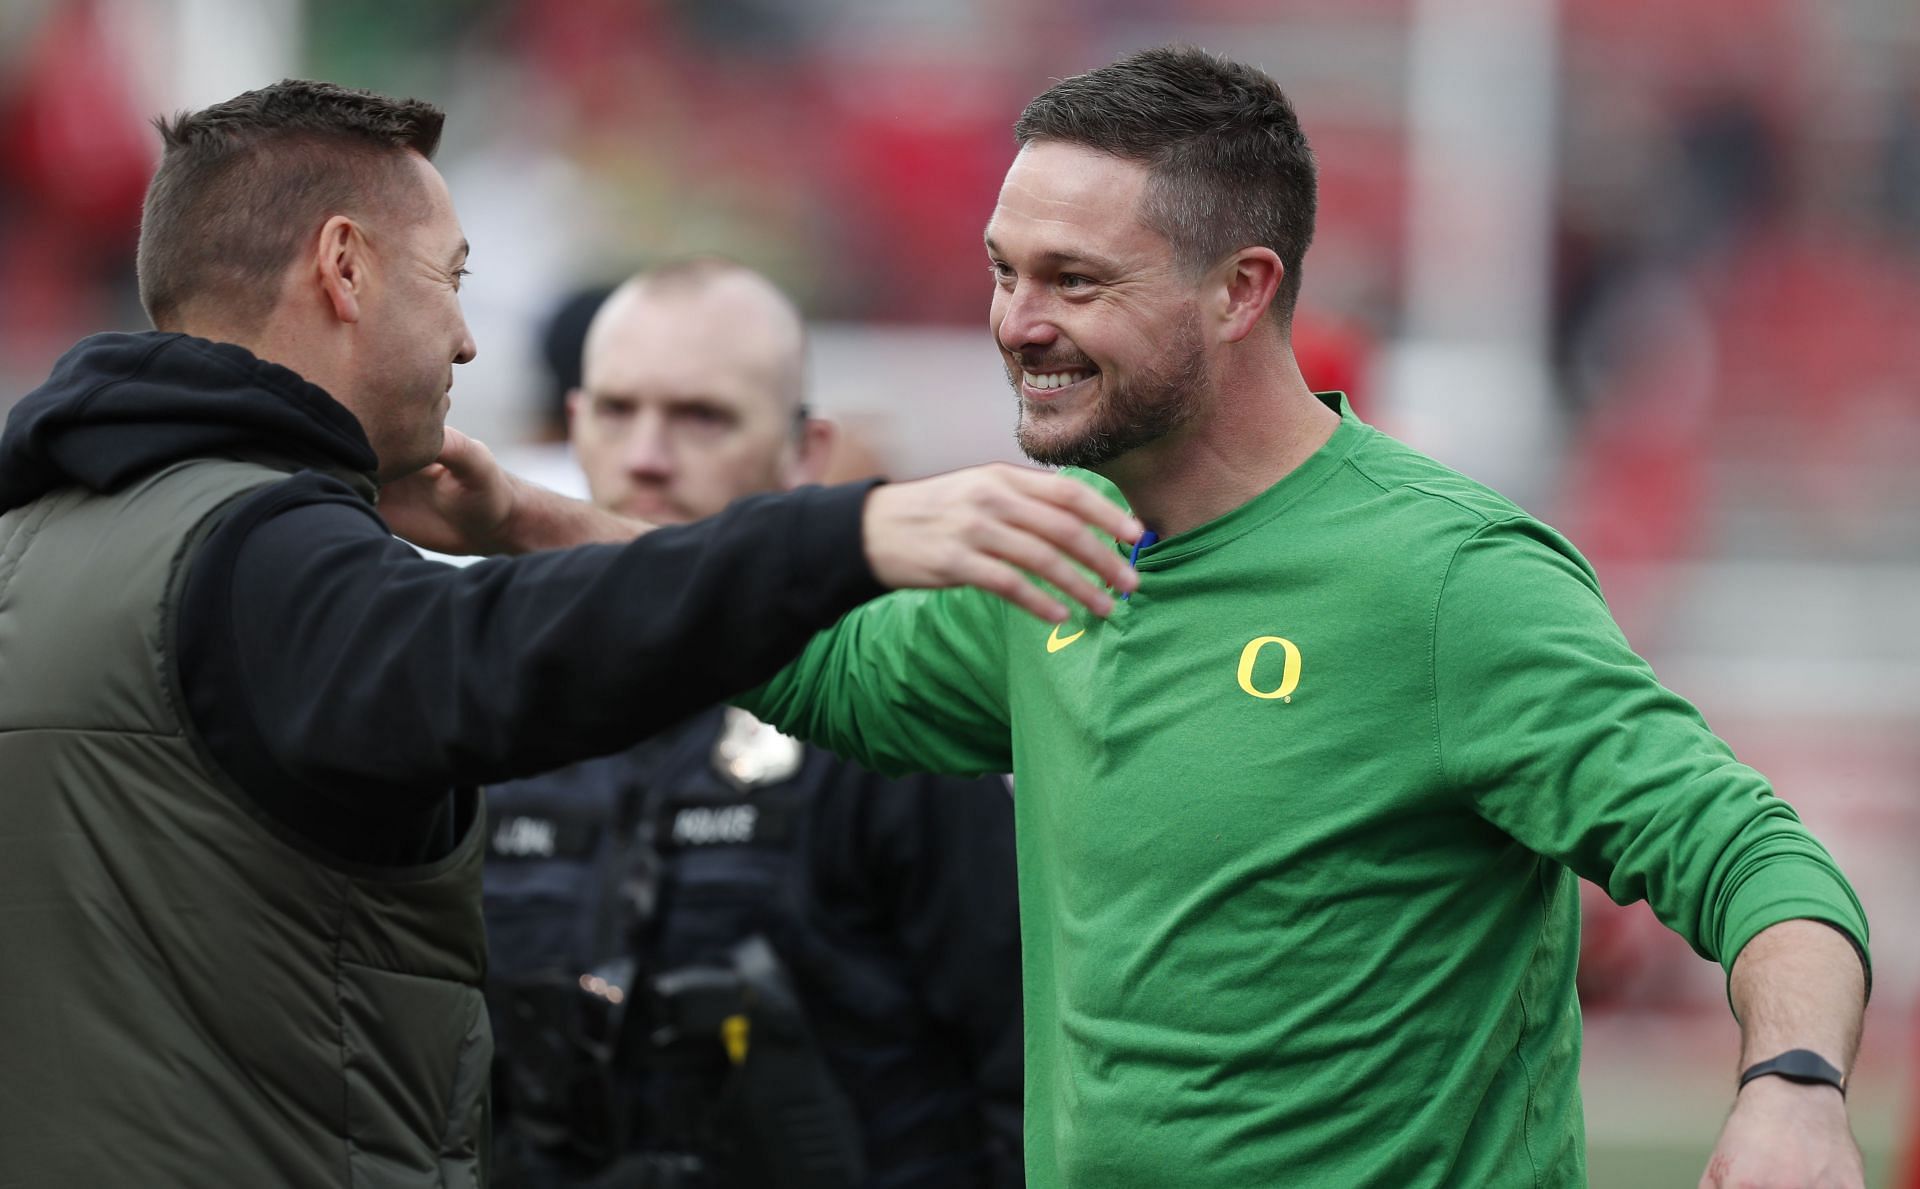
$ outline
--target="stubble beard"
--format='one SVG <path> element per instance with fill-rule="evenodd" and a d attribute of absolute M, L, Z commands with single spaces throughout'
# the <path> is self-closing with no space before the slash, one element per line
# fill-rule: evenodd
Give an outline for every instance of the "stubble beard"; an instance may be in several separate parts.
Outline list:
<path fill-rule="evenodd" d="M 1059 411 L 1043 406 L 1030 407 L 1020 395 L 1018 371 L 1009 374 L 1019 411 L 1015 437 L 1022 451 L 1035 462 L 1048 466 L 1095 468 L 1151 443 L 1189 423 L 1199 411 L 1207 373 L 1196 313 L 1183 321 L 1163 351 L 1164 366 L 1138 372 L 1129 382 L 1117 383 L 1104 369 L 1098 374 L 1099 402 L 1075 433 L 1047 432 L 1048 423 L 1060 420 Z"/>

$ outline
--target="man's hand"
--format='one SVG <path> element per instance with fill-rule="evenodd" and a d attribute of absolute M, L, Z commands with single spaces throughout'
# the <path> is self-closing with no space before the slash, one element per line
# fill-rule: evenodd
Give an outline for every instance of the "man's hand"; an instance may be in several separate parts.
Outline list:
<path fill-rule="evenodd" d="M 454 556 L 481 555 L 499 552 L 500 531 L 513 511 L 516 496 L 514 479 L 502 469 L 484 444 L 448 426 L 439 458 L 421 470 L 382 486 L 378 510 L 394 534 L 425 549 Z"/>
<path fill-rule="evenodd" d="M 618 542 L 632 539 L 651 526 L 544 489 L 504 471 L 484 444 L 448 426 L 441 454 L 433 464 L 381 488 L 379 510 L 395 535 L 427 550 L 457 556 L 517 553 L 596 542 Z"/>
<path fill-rule="evenodd" d="M 1842 1096 L 1834 1087 L 1793 1083 L 1778 1076 L 1758 1077 L 1741 1090 L 1698 1187 L 1702 1189 L 1864 1189 L 1864 1170 L 1860 1151 L 1851 1133 Z"/>
<path fill-rule="evenodd" d="M 1138 585 L 1136 572 L 1093 529 L 1124 542 L 1136 542 L 1143 530 L 1140 523 L 1084 484 L 1056 475 L 1006 464 L 994 464 L 876 488 L 866 500 L 863 524 L 865 552 L 875 576 L 886 586 L 931 588 L 970 585 L 984 589 L 1049 622 L 1066 620 L 1069 611 L 1028 579 L 1036 576 L 1101 616 L 1110 613 L 1114 602 L 1101 585 L 1129 593 Z M 1078 566 L 1094 572 L 1092 580 Z"/>

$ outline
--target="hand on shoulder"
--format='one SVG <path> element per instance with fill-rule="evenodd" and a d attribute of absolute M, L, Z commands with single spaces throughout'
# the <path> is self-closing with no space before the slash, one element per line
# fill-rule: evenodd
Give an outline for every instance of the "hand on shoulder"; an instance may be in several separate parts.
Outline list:
<path fill-rule="evenodd" d="M 1051 623 L 1066 620 L 1069 610 L 1029 580 L 1035 576 L 1101 616 L 1114 607 L 1108 589 L 1126 592 L 1137 587 L 1137 575 L 1105 538 L 1134 542 L 1144 530 L 1137 520 L 1084 484 L 1056 474 L 1008 464 L 991 464 L 876 488 L 866 501 L 862 527 L 866 554 L 875 575 L 884 586 L 934 588 L 969 585 L 988 591 Z"/>

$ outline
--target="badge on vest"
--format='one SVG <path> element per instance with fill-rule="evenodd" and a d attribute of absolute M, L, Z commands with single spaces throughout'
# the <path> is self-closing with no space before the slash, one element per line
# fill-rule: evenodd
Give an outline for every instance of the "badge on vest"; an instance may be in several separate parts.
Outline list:
<path fill-rule="evenodd" d="M 740 708 L 727 707 L 725 721 L 713 752 L 713 768 L 742 792 L 787 781 L 799 771 L 804 758 L 804 747 L 799 741 L 783 734 Z"/>

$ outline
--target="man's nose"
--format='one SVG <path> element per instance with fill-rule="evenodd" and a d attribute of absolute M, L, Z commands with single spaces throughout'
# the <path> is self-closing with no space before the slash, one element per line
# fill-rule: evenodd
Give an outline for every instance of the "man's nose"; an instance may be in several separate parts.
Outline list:
<path fill-rule="evenodd" d="M 624 446 L 624 466 L 631 475 L 664 478 L 674 471 L 674 457 L 664 418 L 648 413 L 643 413 L 635 418 Z"/>
<path fill-rule="evenodd" d="M 1051 319 L 1051 310 L 1043 290 L 1038 286 L 1021 282 L 1002 297 L 999 311 L 999 320 L 995 333 L 1000 344 L 1008 353 L 1018 355 L 1028 348 L 1049 346 L 1058 338 L 1058 330 Z"/>

